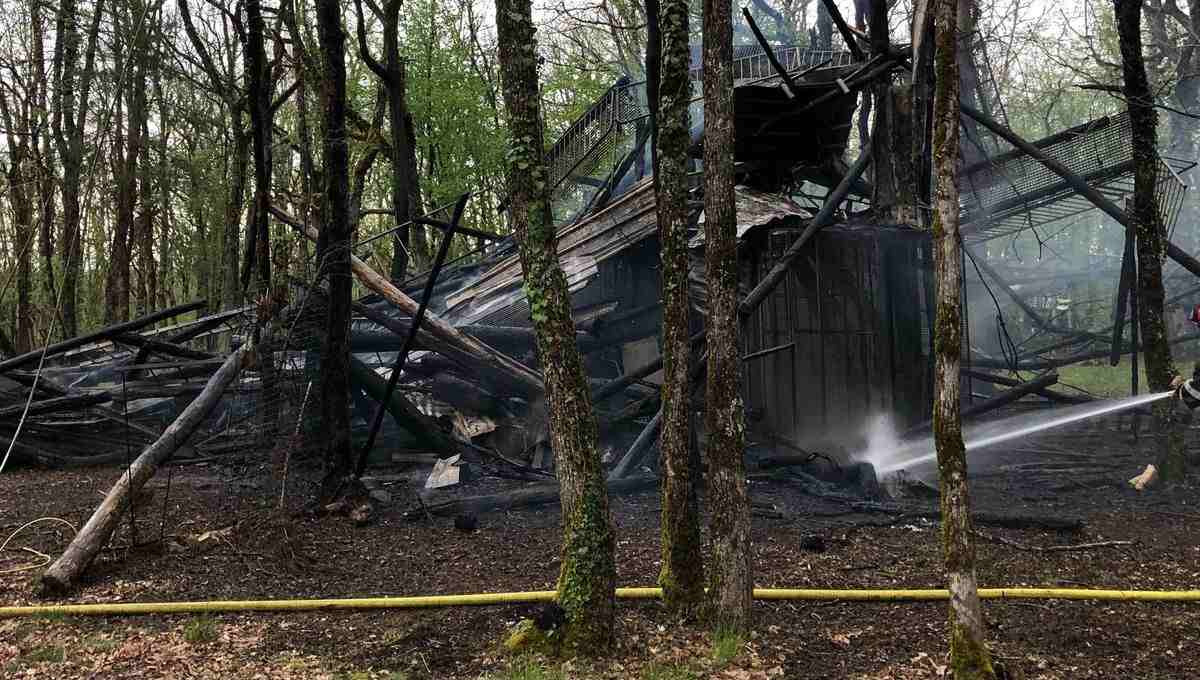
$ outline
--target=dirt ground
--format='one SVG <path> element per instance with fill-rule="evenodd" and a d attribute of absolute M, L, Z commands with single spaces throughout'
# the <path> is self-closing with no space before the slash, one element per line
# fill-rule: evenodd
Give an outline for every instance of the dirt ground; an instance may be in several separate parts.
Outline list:
<path fill-rule="evenodd" d="M 497 650 L 507 628 L 536 609 L 527 606 L 343 613 L 0 619 L 0 677 L 441 678 L 938 678 L 945 672 L 946 604 L 772 603 L 758 602 L 753 637 L 730 649 L 697 627 L 670 620 L 656 603 L 619 603 L 618 645 L 604 660 L 560 662 L 510 658 Z M 402 517 L 411 497 L 397 481 L 369 525 L 358 528 L 346 516 L 286 516 L 273 512 L 278 495 L 260 467 L 175 466 L 152 481 L 153 492 L 136 509 L 136 548 L 126 523 L 71 600 L 41 599 L 34 592 L 41 569 L 12 571 L 60 553 L 72 531 L 56 522 L 42 522 L 20 533 L 0 555 L 0 604 L 372 596 L 553 589 L 558 569 L 558 511 L 551 507 L 483 515 L 477 533 L 458 533 L 449 519 L 412 521 Z M 973 483 L 976 510 L 994 514 L 1083 519 L 1085 528 L 1077 532 L 979 527 L 979 580 L 982 586 L 1058 586 L 1133 589 L 1193 589 L 1200 580 L 1200 510 L 1194 485 L 1177 485 L 1138 496 L 1122 484 L 1145 464 L 1122 420 L 1008 447 L 980 460 Z M 755 577 L 760 587 L 833 588 L 941 587 L 937 524 L 910 515 L 934 507 L 931 499 L 881 506 L 807 495 L 785 481 L 753 481 Z M 1050 601 L 993 601 L 985 603 L 991 647 L 1011 678 L 1197 678 L 1200 607 L 1192 605 Z M 65 471 L 15 470 L 0 477 L 0 541 L 31 519 L 57 516 L 79 527 L 122 470 L 119 466 Z M 646 492 L 613 500 L 620 585 L 653 585 L 659 567 L 657 493 Z M 1036 549 L 1103 541 L 1131 541 L 1132 545 L 1064 551 Z M 185 543 L 185 537 L 236 525 L 202 547 Z M 457 494 L 520 484 L 484 478 Z M 824 552 L 801 551 L 802 537 L 824 537 Z"/>

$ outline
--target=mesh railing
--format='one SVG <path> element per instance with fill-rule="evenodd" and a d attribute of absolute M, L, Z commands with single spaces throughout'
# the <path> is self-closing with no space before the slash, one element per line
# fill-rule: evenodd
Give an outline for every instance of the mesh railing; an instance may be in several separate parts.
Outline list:
<path fill-rule="evenodd" d="M 962 182 L 963 236 L 968 242 L 980 242 L 1009 235 L 1028 228 L 1050 224 L 1093 209 L 1092 204 L 1082 197 L 1064 180 L 1037 160 L 1011 147 L 1007 151 L 965 169 Z M 1127 111 L 1098 119 L 1034 142 L 1041 151 L 1084 179 L 1101 193 L 1119 203 L 1132 192 L 1132 133 Z M 1157 193 L 1160 215 L 1166 229 L 1171 229 L 1178 215 L 1186 187 L 1168 161 L 1160 158 Z"/>
<path fill-rule="evenodd" d="M 622 78 L 594 103 L 583 116 L 574 122 L 545 155 L 552 185 L 552 209 L 557 223 L 565 222 L 585 211 L 607 182 L 610 175 L 629 154 L 641 146 L 640 141 L 647 131 L 648 107 L 644 82 L 631 83 L 628 78 Z M 812 49 L 798 45 L 775 47 L 775 55 L 790 73 L 829 62 L 828 67 L 846 66 L 853 62 L 853 56 L 848 51 L 836 49 Z M 733 67 L 736 85 L 773 77 L 775 72 L 762 49 L 756 46 L 739 46 L 735 51 Z M 697 67 L 691 70 L 692 80 L 698 84 L 702 71 Z"/>

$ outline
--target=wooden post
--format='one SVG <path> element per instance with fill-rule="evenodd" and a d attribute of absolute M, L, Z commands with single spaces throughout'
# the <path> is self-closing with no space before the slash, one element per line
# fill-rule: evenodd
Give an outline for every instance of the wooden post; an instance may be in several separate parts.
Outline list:
<path fill-rule="evenodd" d="M 95 558 L 111 536 L 135 494 L 155 473 L 160 465 L 181 447 L 217 403 L 227 387 L 232 383 L 242 368 L 250 350 L 245 345 L 229 355 L 218 371 L 210 378 L 201 393 L 151 445 L 144 450 L 119 479 L 85 525 L 75 537 L 65 551 L 47 570 L 42 578 L 43 587 L 50 592 L 65 592 Z"/>

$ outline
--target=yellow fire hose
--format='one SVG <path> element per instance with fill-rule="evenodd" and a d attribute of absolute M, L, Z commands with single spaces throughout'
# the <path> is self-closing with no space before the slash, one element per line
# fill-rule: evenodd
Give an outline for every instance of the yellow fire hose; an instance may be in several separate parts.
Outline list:
<path fill-rule="evenodd" d="M 557 591 L 526 591 L 520 592 L 422 596 L 331 599 L 240 600 L 183 602 L 108 603 L 0 607 L 0 618 L 91 615 L 110 616 L 159 614 L 337 610 L 405 609 L 470 606 L 529 604 L 554 601 Z M 1174 591 L 1157 591 L 1043 588 L 993 588 L 978 590 L 981 599 L 1047 599 L 1160 602 L 1200 602 L 1200 590 Z M 946 589 L 857 590 L 760 588 L 754 590 L 754 598 L 761 600 L 859 601 L 885 602 L 942 601 L 950 599 Z M 661 598 L 661 587 L 617 588 L 616 598 L 633 600 Z"/>

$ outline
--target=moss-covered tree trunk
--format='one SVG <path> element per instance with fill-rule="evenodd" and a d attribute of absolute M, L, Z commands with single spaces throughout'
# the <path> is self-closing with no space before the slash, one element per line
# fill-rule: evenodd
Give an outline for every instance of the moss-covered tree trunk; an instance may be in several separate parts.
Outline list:
<path fill-rule="evenodd" d="M 316 7 L 319 41 L 323 57 L 322 92 L 323 115 L 322 138 L 325 190 L 316 260 L 323 263 L 322 273 L 329 282 L 329 298 L 326 333 L 322 344 L 321 373 L 322 434 L 326 439 L 326 471 L 323 496 L 332 496 L 340 485 L 340 480 L 353 469 L 350 433 L 350 319 L 352 288 L 350 265 L 351 232 L 348 211 L 349 177 L 349 159 L 346 124 L 346 73 L 344 39 L 338 0 L 317 0 Z"/>
<path fill-rule="evenodd" d="M 687 225 L 687 179 L 690 118 L 688 108 L 691 91 L 689 76 L 688 7 L 687 0 L 665 0 L 661 3 L 660 22 L 662 40 L 657 135 L 657 213 L 662 262 L 661 277 L 663 314 L 662 341 L 664 379 L 662 387 L 662 421 L 659 446 L 662 472 L 662 507 L 661 530 L 662 566 L 659 578 L 666 606 L 684 614 L 694 613 L 703 601 L 704 589 L 698 507 L 690 461 L 689 328 Z"/>
<path fill-rule="evenodd" d="M 1166 248 L 1164 231 L 1155 196 L 1158 163 L 1157 152 L 1157 117 L 1144 61 L 1141 31 L 1142 0 L 1113 0 L 1122 57 L 1124 91 L 1131 120 L 1135 183 L 1132 216 L 1136 223 L 1138 319 L 1147 378 L 1151 392 L 1167 391 L 1175 372 L 1164 319 L 1164 288 L 1162 272 Z M 1177 480 L 1186 473 L 1186 464 L 1182 429 L 1176 419 L 1173 405 L 1168 401 L 1158 401 L 1153 406 L 1160 446 L 1157 460 L 1163 481 Z"/>
<path fill-rule="evenodd" d="M 708 474 L 706 482 L 708 503 L 711 511 L 709 574 L 710 595 L 716 626 L 739 632 L 747 630 L 750 621 L 752 588 L 750 520 L 744 461 L 744 411 L 740 391 L 741 362 L 739 353 L 738 292 L 734 158 L 734 119 L 731 4 L 720 0 L 705 0 L 703 60 L 705 130 L 704 140 L 706 279 L 708 287 L 709 316 L 707 331 L 708 354 L 706 404 Z"/>
<path fill-rule="evenodd" d="M 936 285 L 934 431 L 939 471 L 943 552 L 951 600 L 949 613 L 951 668 L 955 680 L 995 677 L 985 642 L 985 631 L 975 572 L 975 550 L 970 513 L 965 446 L 962 436 L 960 411 L 961 311 L 962 263 L 960 255 L 958 170 L 959 154 L 959 85 L 956 19 L 958 0 L 936 0 L 934 4 L 935 44 L 935 84 L 933 110 L 933 142 L 934 202 L 933 235 Z"/>
<path fill-rule="evenodd" d="M 510 143 L 507 178 L 510 219 L 519 247 L 526 295 L 530 306 L 544 378 L 551 438 L 560 484 L 564 535 L 557 599 L 567 618 L 562 638 L 567 650 L 588 653 L 607 646 L 612 640 L 615 586 L 614 541 L 605 482 L 597 445 L 597 424 L 583 367 L 576 343 L 566 279 L 557 257 L 557 239 L 550 210 L 540 113 L 535 36 L 530 0 L 496 0 L 496 12 L 503 93 L 509 121 Z"/>

